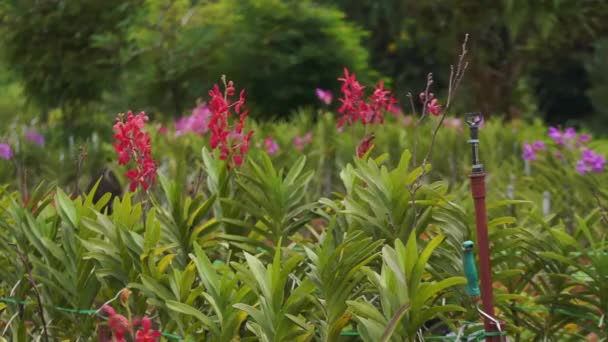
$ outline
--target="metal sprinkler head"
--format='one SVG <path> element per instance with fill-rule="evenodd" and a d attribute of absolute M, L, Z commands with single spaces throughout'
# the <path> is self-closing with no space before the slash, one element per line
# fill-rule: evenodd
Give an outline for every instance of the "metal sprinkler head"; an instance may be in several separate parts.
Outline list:
<path fill-rule="evenodd" d="M 466 122 L 469 126 L 471 128 L 479 128 L 479 127 L 483 121 L 483 116 L 481 112 L 474 112 L 470 113 L 465 113 L 466 118 Z"/>
<path fill-rule="evenodd" d="M 483 173 L 483 164 L 481 164 L 479 154 L 479 128 L 483 121 L 483 116 L 481 112 L 474 112 L 465 114 L 465 120 L 470 129 L 470 138 L 468 141 L 472 148 L 472 171 L 474 174 Z"/>

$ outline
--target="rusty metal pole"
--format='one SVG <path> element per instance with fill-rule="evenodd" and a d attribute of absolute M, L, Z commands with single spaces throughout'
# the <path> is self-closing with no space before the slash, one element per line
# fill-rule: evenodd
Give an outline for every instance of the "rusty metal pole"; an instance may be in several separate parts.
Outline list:
<path fill-rule="evenodd" d="M 470 128 L 470 138 L 467 142 L 471 145 L 472 151 L 472 171 L 470 176 L 471 184 L 471 189 L 475 207 L 476 215 L 477 246 L 479 261 L 479 270 L 482 311 L 486 314 L 481 316 L 483 316 L 485 332 L 490 334 L 485 341 L 498 342 L 502 340 L 501 336 L 493 335 L 499 332 L 494 311 L 493 292 L 493 288 L 491 276 L 491 268 L 485 197 L 486 197 L 485 182 L 485 173 L 479 157 L 479 127 L 483 120 L 482 113 L 468 113 L 466 116 L 466 121 Z"/>

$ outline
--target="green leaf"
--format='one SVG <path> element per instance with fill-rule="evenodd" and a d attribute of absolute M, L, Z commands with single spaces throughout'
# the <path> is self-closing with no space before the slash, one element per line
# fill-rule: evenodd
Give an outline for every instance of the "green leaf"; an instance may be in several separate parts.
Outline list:
<path fill-rule="evenodd" d="M 195 255 L 194 257 L 191 253 L 190 257 L 194 262 L 198 270 L 199 276 L 206 288 L 214 293 L 219 293 L 220 280 L 217 276 L 216 272 L 207 256 L 197 243 L 194 243 L 193 247 L 194 249 Z"/>
<path fill-rule="evenodd" d="M 78 227 L 78 215 L 76 209 L 71 201 L 68 197 L 62 190 L 58 188 L 56 194 L 56 204 L 61 214 L 65 215 L 65 216 L 73 227 Z"/>
<path fill-rule="evenodd" d="M 524 200 L 503 200 L 499 201 L 493 202 L 487 204 L 487 209 L 493 209 L 507 206 L 511 206 L 521 204 L 533 204 L 533 202 L 532 201 Z"/>
<path fill-rule="evenodd" d="M 429 259 L 433 252 L 444 240 L 446 236 L 440 235 L 435 237 L 429 242 L 420 255 L 413 270 L 412 274 L 409 280 L 409 286 L 413 288 L 417 288 L 421 279 Z"/>
<path fill-rule="evenodd" d="M 553 237 L 557 240 L 563 245 L 572 247 L 577 249 L 581 249 L 578 243 L 575 238 L 574 238 L 570 235 L 562 230 L 557 228 L 553 228 L 549 230 L 549 231 Z"/>
<path fill-rule="evenodd" d="M 377 322 L 382 324 L 386 324 L 386 319 L 382 315 L 374 306 L 369 303 L 365 302 L 353 301 L 346 301 L 347 304 L 352 312 L 358 316 L 365 318 L 371 319 Z"/>
<path fill-rule="evenodd" d="M 166 304 L 169 309 L 186 315 L 194 317 L 200 321 L 207 329 L 217 336 L 221 335 L 218 327 L 209 317 L 193 307 L 189 305 L 171 300 L 167 300 Z"/>
<path fill-rule="evenodd" d="M 142 274 L 141 276 L 142 284 L 151 294 L 156 296 L 166 301 L 175 297 L 167 289 L 156 280 L 149 276 Z"/>
<path fill-rule="evenodd" d="M 401 305 L 395 314 L 388 323 L 388 324 L 382 336 L 380 341 L 384 342 L 388 342 L 393 334 L 398 324 L 410 308 L 410 303 L 405 304 Z"/>
<path fill-rule="evenodd" d="M 415 311 L 419 310 L 426 302 L 432 298 L 437 296 L 444 290 L 450 287 L 467 284 L 466 278 L 462 277 L 451 277 L 435 283 L 426 283 L 421 287 L 417 293 L 416 297 L 413 298 L 412 309 Z"/>
<path fill-rule="evenodd" d="M 271 284 L 269 284 L 268 280 L 269 278 L 268 273 L 261 262 L 255 257 L 246 252 L 244 254 L 248 264 L 255 279 L 264 297 L 269 299 L 272 298 Z"/>

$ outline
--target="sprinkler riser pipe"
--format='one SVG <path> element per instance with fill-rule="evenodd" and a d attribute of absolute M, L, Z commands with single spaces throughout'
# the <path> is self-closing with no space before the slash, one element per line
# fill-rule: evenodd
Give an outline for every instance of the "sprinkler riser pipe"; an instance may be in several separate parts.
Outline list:
<path fill-rule="evenodd" d="M 471 145 L 472 161 L 472 172 L 470 176 L 472 197 L 474 201 L 476 218 L 477 249 L 479 260 L 479 273 L 482 310 L 488 317 L 484 316 L 484 331 L 493 333 L 498 332 L 498 328 L 495 323 L 489 317 L 495 319 L 493 296 L 493 287 L 491 273 L 491 264 L 489 246 L 489 242 L 486 205 L 485 200 L 486 195 L 485 182 L 485 174 L 483 165 L 480 160 L 479 135 L 479 129 L 483 121 L 483 115 L 478 112 L 466 114 L 466 121 L 470 129 L 470 138 L 467 142 Z M 499 342 L 502 340 L 501 336 L 487 336 L 486 341 L 495 342 Z"/>
<path fill-rule="evenodd" d="M 495 317 L 494 311 L 493 294 L 493 290 L 491 274 L 491 265 L 490 258 L 485 197 L 485 172 L 471 174 L 471 189 L 475 206 L 476 216 L 477 250 L 479 258 L 479 270 L 482 310 L 491 317 Z M 490 320 L 484 317 L 484 327 L 487 332 L 496 332 L 496 325 Z M 490 336 L 487 341 L 500 341 L 499 336 Z"/>

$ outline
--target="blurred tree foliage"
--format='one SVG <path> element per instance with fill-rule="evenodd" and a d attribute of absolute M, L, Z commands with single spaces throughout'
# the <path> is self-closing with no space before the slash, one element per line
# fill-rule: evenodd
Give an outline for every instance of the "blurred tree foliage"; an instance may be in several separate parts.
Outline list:
<path fill-rule="evenodd" d="M 132 104 L 140 101 L 142 105 L 154 106 L 155 110 L 178 114 L 194 104 L 197 97 L 206 96 L 206 92 L 224 74 L 235 81 L 238 88 L 246 88 L 249 107 L 257 117 L 273 117 L 285 115 L 300 106 L 315 103 L 314 88 L 319 87 L 325 88 L 335 86 L 344 66 L 363 73 L 363 77 L 369 74 L 366 50 L 361 43 L 364 32 L 346 21 L 341 11 L 318 6 L 308 1 L 252 0 L 225 0 L 191 5 L 191 1 L 148 1 L 142 21 L 133 31 L 138 50 L 144 51 L 137 59 L 136 66 L 127 72 L 128 78 L 126 83 L 131 85 Z"/>
<path fill-rule="evenodd" d="M 138 16 L 128 35 L 132 43 L 123 55 L 126 67 L 123 71 L 120 93 L 125 96 L 116 96 L 113 92 L 106 97 L 106 101 L 112 108 L 134 108 L 179 115 L 194 104 L 197 97 L 205 94 L 209 70 L 210 60 L 209 52 L 213 50 L 212 44 L 217 32 L 203 29 L 203 24 L 208 19 L 202 14 L 206 4 L 185 0 L 172 0 L 168 1 L 148 0 L 138 9 Z M 212 77 L 218 78 L 219 74 Z"/>
<path fill-rule="evenodd" d="M 608 38 L 606 38 L 597 42 L 595 52 L 586 65 L 590 78 L 590 86 L 588 93 L 595 111 L 598 114 L 593 117 L 593 124 L 598 127 L 608 127 Z"/>
<path fill-rule="evenodd" d="M 117 52 L 126 47 L 126 36 L 129 20 L 143 0 L 110 0 L 98 1 L 94 0 L 72 1 L 48 0 L 7 0 L 0 2 L 0 14 L 2 49 L 2 55 L 14 73 L 21 81 L 24 92 L 28 99 L 40 108 L 46 116 L 52 108 L 61 108 L 66 123 L 70 124 L 87 104 L 99 99 L 103 91 L 111 87 L 117 82 L 121 64 Z"/>
<path fill-rule="evenodd" d="M 283 1 L 279 0 L 230 0 L 221 2 L 213 8 L 220 15 L 211 16 L 217 20 L 210 25 L 226 33 L 220 40 L 225 44 L 224 48 L 213 51 L 219 64 L 216 70 L 222 70 L 231 75 L 247 88 L 257 112 L 270 116 L 276 116 L 306 104 L 316 103 L 315 88 L 337 88 L 337 79 L 345 66 L 357 72 L 365 80 L 369 74 L 368 65 L 368 54 L 361 44 L 363 32 L 344 20 L 344 14 L 340 11 L 318 6 L 306 0 Z"/>
<path fill-rule="evenodd" d="M 16 107 L 22 108 L 26 108 L 25 96 L 24 98 L 22 88 L 17 81 L 15 76 L 5 64 L 0 59 L 0 94 L 3 94 L 0 97 L 0 122 L 6 124 L 15 119 L 15 114 Z"/>
<path fill-rule="evenodd" d="M 600 71 L 607 65 L 598 40 L 608 36 L 608 0 L 500 0 L 488 2 L 473 0 L 212 0 L 0 0 L 0 56 L 10 75 L 0 75 L 0 87 L 24 96 L 43 113 L 59 108 L 65 122 L 91 125 L 85 113 L 99 112 L 113 113 L 130 109 L 178 116 L 189 110 L 224 73 L 247 91 L 249 104 L 254 116 L 267 118 L 286 115 L 298 107 L 316 103 L 314 87 L 338 89 L 336 79 L 344 65 L 356 71 L 364 82 L 386 75 L 403 102 L 406 91 L 416 92 L 424 89 L 426 72 L 434 72 L 437 92 L 445 89 L 450 64 L 454 61 L 465 33 L 471 33 L 469 46 L 471 61 L 459 105 L 467 109 L 479 109 L 489 114 L 506 114 L 510 117 L 541 116 L 552 123 L 574 118 L 581 120 L 592 111 L 603 111 L 601 102 L 606 96 Z M 2 110 L 10 111 L 10 103 L 5 103 Z M 15 101 L 15 106 L 21 106 L 23 101 Z"/>
<path fill-rule="evenodd" d="M 5 57 L 23 83 L 26 96 L 43 109 L 60 108 L 66 113 L 82 111 L 90 104 L 97 103 L 107 110 L 145 109 L 149 111 L 180 115 L 193 106 L 198 97 L 206 97 L 207 90 L 225 74 L 240 87 L 247 88 L 249 105 L 255 116 L 274 117 L 288 114 L 298 107 L 316 102 L 314 88 L 334 87 L 344 65 L 362 74 L 363 80 L 369 74 L 367 52 L 361 42 L 364 32 L 345 20 L 341 11 L 314 4 L 310 1 L 250 0 L 201 1 L 179 0 L 41 1 L 28 0 L 9 2 L 0 7 L 3 18 Z"/>
<path fill-rule="evenodd" d="M 561 98 L 564 92 L 559 89 L 545 91 L 545 79 L 537 78 L 547 75 L 547 80 L 560 83 L 561 87 L 584 85 L 586 76 L 569 72 L 548 74 L 547 66 L 560 69 L 565 62 L 570 70 L 583 70 L 583 59 L 592 49 L 599 36 L 608 34 L 608 2 L 604 0 L 541 0 L 537 1 L 519 0 L 480 1 L 474 0 L 387 0 L 383 1 L 367 0 L 318 0 L 319 2 L 336 4 L 346 12 L 349 19 L 356 21 L 371 32 L 368 42 L 373 66 L 394 79 L 399 88 L 411 91 L 412 84 L 423 88 L 426 71 L 433 70 L 438 84 L 447 84 L 445 65 L 450 63 L 465 33 L 471 33 L 470 46 L 472 58 L 466 83 L 470 86 L 470 104 L 488 113 L 506 114 L 515 117 L 534 110 L 539 100 L 546 110 L 557 111 L 562 110 L 559 105 L 547 105 Z M 589 109 L 588 102 L 582 104 L 578 110 L 567 114 L 580 114 Z"/>

